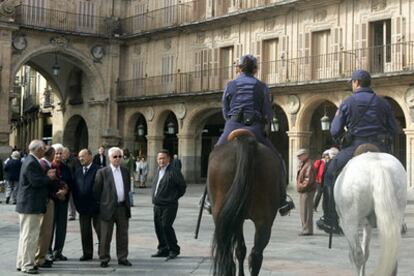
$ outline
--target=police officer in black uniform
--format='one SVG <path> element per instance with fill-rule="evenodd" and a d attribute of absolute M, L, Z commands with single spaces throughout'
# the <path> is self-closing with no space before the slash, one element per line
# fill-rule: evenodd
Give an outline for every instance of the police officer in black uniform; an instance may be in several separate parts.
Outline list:
<path fill-rule="evenodd" d="M 325 174 L 324 183 L 329 200 L 328 203 L 329 209 L 320 220 L 317 221 L 317 226 L 326 232 L 340 232 L 339 228 L 333 200 L 333 188 L 336 177 L 347 163 L 353 156 L 354 151 L 359 145 L 367 143 L 374 144 L 379 148 L 381 152 L 389 152 L 392 139 L 397 132 L 397 128 L 394 115 L 388 102 L 383 98 L 376 95 L 374 91 L 370 88 L 371 82 L 371 76 L 366 70 L 357 70 L 352 73 L 351 79 L 353 95 L 345 99 L 339 108 L 333 120 L 331 128 L 331 134 L 337 142 L 342 138 L 342 148 L 338 155 L 329 163 L 327 170 Z"/>

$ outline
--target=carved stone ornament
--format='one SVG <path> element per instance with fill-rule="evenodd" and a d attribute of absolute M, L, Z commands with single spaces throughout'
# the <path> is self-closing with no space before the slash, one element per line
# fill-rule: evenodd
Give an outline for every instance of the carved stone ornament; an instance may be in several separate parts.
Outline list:
<path fill-rule="evenodd" d="M 167 50 L 171 49 L 172 45 L 172 43 L 171 39 L 166 39 L 164 42 L 164 48 Z"/>
<path fill-rule="evenodd" d="M 275 21 L 272 17 L 272 19 L 269 19 L 265 20 L 265 30 L 268 31 L 272 31 L 274 29 L 275 25 Z"/>
<path fill-rule="evenodd" d="M 133 48 L 134 53 L 137 55 L 141 55 L 142 51 L 142 46 L 140 44 L 136 44 Z"/>
<path fill-rule="evenodd" d="M 327 10 L 325 9 L 316 9 L 314 12 L 314 22 L 320 22 L 325 20 L 327 16 Z"/>
<path fill-rule="evenodd" d="M 222 33 L 221 33 L 223 38 L 229 38 L 231 34 L 231 28 L 229 27 L 224 28 L 222 29 Z"/>
<path fill-rule="evenodd" d="M 20 51 L 24 50 L 27 46 L 27 41 L 24 35 L 17 35 L 13 38 L 12 43 L 12 47 L 19 51 Z"/>
<path fill-rule="evenodd" d="M 6 0 L 1 2 L 0 5 L 0 17 L 9 17 L 13 15 L 14 15 L 17 6 L 21 5 L 20 0 Z"/>
<path fill-rule="evenodd" d="M 181 120 L 182 118 L 183 120 L 186 114 L 186 108 L 184 104 L 178 104 L 176 107 L 176 112 L 177 118 Z"/>
<path fill-rule="evenodd" d="M 152 121 L 154 117 L 154 109 L 152 107 L 148 107 L 145 112 L 146 114 L 146 116 L 144 117 L 146 117 L 148 121 Z"/>
<path fill-rule="evenodd" d="M 103 46 L 101 45 L 96 45 L 91 48 L 91 54 L 95 61 L 100 61 L 105 55 L 105 50 Z"/>
<path fill-rule="evenodd" d="M 290 114 L 295 114 L 299 111 L 300 105 L 300 100 L 298 96 L 294 95 L 289 95 L 288 98 L 288 105 L 287 109 Z"/>
<path fill-rule="evenodd" d="M 385 0 L 371 0 L 371 11 L 377 11 L 385 9 L 387 5 L 387 1 Z"/>
<path fill-rule="evenodd" d="M 62 35 L 62 36 L 53 37 L 50 39 L 50 43 L 56 47 L 67 48 L 69 43 L 68 39 Z"/>
<path fill-rule="evenodd" d="M 410 109 L 413 109 L 414 107 L 414 87 L 409 87 L 411 88 L 408 88 L 405 94 L 405 101 L 407 105 Z"/>
<path fill-rule="evenodd" d="M 206 36 L 205 32 L 199 32 L 195 35 L 197 35 L 197 39 L 196 37 L 197 43 L 204 43 L 205 41 Z"/>

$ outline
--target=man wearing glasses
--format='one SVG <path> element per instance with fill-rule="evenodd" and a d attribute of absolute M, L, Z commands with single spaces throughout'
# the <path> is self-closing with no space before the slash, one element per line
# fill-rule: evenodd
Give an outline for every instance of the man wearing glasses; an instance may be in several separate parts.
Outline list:
<path fill-rule="evenodd" d="M 131 263 L 127 260 L 128 252 L 128 238 L 129 218 L 131 217 L 129 197 L 128 196 L 130 189 L 130 175 L 128 169 L 120 166 L 123 154 L 122 150 L 117 147 L 111 147 L 108 152 L 110 162 L 110 166 L 101 169 L 97 172 L 93 189 L 96 198 L 99 202 L 99 206 L 101 219 L 101 232 L 99 248 L 99 255 L 101 263 L 100 267 L 107 267 L 110 260 L 110 245 L 112 237 L 114 222 L 117 228 L 116 241 L 118 264 L 125 266 L 131 266 Z"/>

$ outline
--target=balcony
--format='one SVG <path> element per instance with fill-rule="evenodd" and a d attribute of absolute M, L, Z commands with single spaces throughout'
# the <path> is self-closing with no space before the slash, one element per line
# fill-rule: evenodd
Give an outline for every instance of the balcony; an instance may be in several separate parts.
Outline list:
<path fill-rule="evenodd" d="M 64 11 L 49 9 L 39 7 L 24 5 L 20 5 L 16 10 L 15 19 L 14 17 L 15 22 L 21 26 L 35 29 L 68 33 L 108 37 L 114 32 L 114 23 L 112 19 L 107 17 L 94 16 L 85 14 L 67 13 L 69 12 Z"/>
<path fill-rule="evenodd" d="M 189 2 L 181 3 L 174 5 L 132 16 L 121 20 L 121 27 L 123 35 L 128 35 L 147 32 L 148 31 L 180 25 L 184 23 L 189 23 L 205 19 L 206 14 L 205 10 L 206 6 L 206 0 L 197 0 Z"/>
<path fill-rule="evenodd" d="M 36 97 L 36 93 L 32 94 L 31 94 L 23 98 L 23 112 L 25 113 L 33 111 L 38 109 L 39 107 L 39 101 L 37 95 Z"/>
<path fill-rule="evenodd" d="M 258 77 L 270 86 L 278 86 L 290 84 L 294 85 L 316 83 L 323 81 L 331 81 L 348 79 L 354 69 L 365 69 L 371 72 L 373 77 L 380 77 L 393 74 L 414 73 L 414 41 L 360 49 L 345 51 L 322 55 L 263 62 L 259 65 Z M 223 67 L 197 71 L 172 74 L 121 81 L 119 85 L 118 99 L 121 101 L 133 98 L 141 98 L 159 96 L 167 96 L 221 91 L 226 83 L 235 77 L 235 67 Z"/>

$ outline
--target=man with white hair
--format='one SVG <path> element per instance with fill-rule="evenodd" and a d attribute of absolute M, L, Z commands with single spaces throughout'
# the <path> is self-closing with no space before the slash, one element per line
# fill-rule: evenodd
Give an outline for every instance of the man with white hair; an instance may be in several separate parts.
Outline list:
<path fill-rule="evenodd" d="M 34 264 L 40 229 L 41 220 L 46 210 L 49 190 L 53 189 L 54 186 L 52 180 L 56 179 L 55 170 L 49 170 L 46 176 L 39 162 L 45 152 L 45 145 L 43 141 L 39 140 L 32 140 L 28 148 L 30 153 L 22 165 L 18 189 L 16 210 L 19 214 L 20 233 L 16 266 L 19 271 L 30 274 L 38 274 L 37 268 Z"/>
<path fill-rule="evenodd" d="M 93 189 L 96 199 L 100 202 L 99 209 L 101 220 L 101 232 L 99 248 L 99 255 L 101 262 L 100 267 L 107 267 L 110 260 L 110 245 L 112 237 L 114 222 L 117 228 L 116 239 L 118 265 L 129 266 L 133 265 L 127 260 L 128 252 L 128 238 L 129 218 L 131 217 L 129 196 L 131 181 L 129 170 L 121 165 L 123 155 L 123 151 L 117 147 L 111 147 L 108 152 L 110 162 L 110 166 L 104 167 L 97 172 Z"/>

